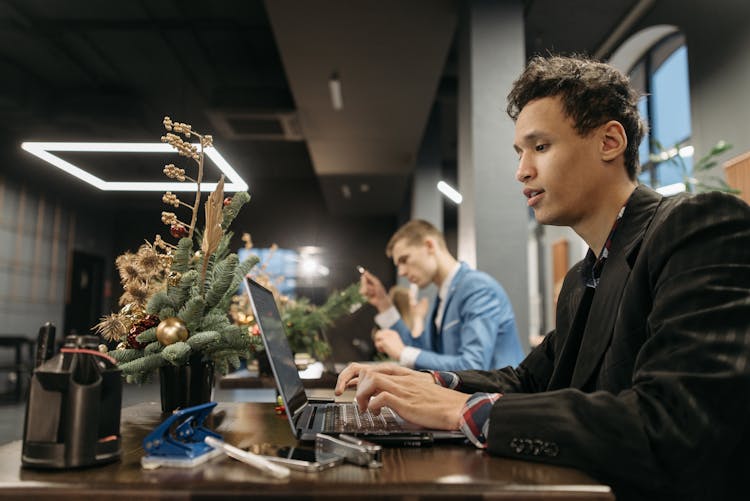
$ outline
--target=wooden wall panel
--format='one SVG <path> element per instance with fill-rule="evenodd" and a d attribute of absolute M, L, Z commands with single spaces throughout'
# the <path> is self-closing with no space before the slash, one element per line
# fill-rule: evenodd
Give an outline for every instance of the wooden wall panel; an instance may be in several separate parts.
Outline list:
<path fill-rule="evenodd" d="M 748 152 L 729 160 L 723 164 L 726 176 L 727 182 L 730 186 L 741 191 L 740 196 L 746 203 L 750 204 L 750 152 Z"/>

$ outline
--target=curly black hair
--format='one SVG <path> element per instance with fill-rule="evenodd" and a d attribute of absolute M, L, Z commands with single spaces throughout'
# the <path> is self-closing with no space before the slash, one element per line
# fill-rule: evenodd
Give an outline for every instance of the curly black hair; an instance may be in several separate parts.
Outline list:
<path fill-rule="evenodd" d="M 615 120 L 621 123 L 626 133 L 628 142 L 624 156 L 626 170 L 630 179 L 635 180 L 639 172 L 638 147 L 648 127 L 640 116 L 637 107 L 639 95 L 632 87 L 628 78 L 610 65 L 583 57 L 584 56 L 537 56 L 531 59 L 520 77 L 515 81 L 507 99 L 507 113 L 515 121 L 525 105 L 533 100 L 545 97 L 560 97 L 564 113 L 572 118 L 576 130 L 581 136 L 585 136 L 599 126 L 611 120 Z"/>

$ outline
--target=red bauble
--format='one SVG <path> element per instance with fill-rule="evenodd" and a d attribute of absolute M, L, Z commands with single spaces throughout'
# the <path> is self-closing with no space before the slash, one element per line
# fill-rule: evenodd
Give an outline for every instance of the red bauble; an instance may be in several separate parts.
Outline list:
<path fill-rule="evenodd" d="M 136 327 L 132 327 L 127 337 L 127 343 L 130 348 L 140 350 L 144 348 L 148 344 L 139 342 L 136 338 L 141 332 L 132 332 Z"/>
<path fill-rule="evenodd" d="M 232 201 L 232 197 L 226 197 L 223 202 L 224 207 L 225 206 L 228 206 Z"/>
<path fill-rule="evenodd" d="M 149 343 L 140 343 L 136 338 L 139 334 L 148 329 L 155 326 L 159 323 L 159 318 L 154 315 L 147 315 L 134 323 L 128 333 L 127 340 L 129 346 L 134 349 L 143 349 Z"/>
<path fill-rule="evenodd" d="M 151 314 L 145 316 L 138 322 L 145 327 L 143 330 L 156 326 L 160 321 L 159 317 L 155 315 L 149 315 Z"/>
<path fill-rule="evenodd" d="M 184 225 L 180 224 L 173 224 L 170 228 L 170 234 L 175 238 L 182 238 L 188 236 L 188 230 Z"/>

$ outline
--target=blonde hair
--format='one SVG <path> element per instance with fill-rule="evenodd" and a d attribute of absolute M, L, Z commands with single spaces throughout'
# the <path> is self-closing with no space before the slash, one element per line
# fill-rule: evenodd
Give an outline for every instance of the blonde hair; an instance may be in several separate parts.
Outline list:
<path fill-rule="evenodd" d="M 434 238 L 442 249 L 448 249 L 442 232 L 433 225 L 425 220 L 416 219 L 408 222 L 399 228 L 390 239 L 385 250 L 386 256 L 390 258 L 392 257 L 393 248 L 398 241 L 405 240 L 408 245 L 417 245 L 422 243 L 426 237 L 430 237 Z"/>

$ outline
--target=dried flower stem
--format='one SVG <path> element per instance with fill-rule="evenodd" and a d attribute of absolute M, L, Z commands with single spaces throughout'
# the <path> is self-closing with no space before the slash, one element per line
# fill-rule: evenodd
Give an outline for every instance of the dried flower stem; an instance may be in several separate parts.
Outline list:
<path fill-rule="evenodd" d="M 198 156 L 198 173 L 196 181 L 195 179 L 196 187 L 196 195 L 195 202 L 192 208 L 192 215 L 188 238 L 192 239 L 199 209 L 201 197 L 201 191 L 200 187 L 203 176 L 204 148 L 202 135 L 201 135 L 190 130 L 190 134 L 198 137 L 200 145 L 200 152 Z"/>
<path fill-rule="evenodd" d="M 172 249 L 177 249 L 177 246 L 163 240 L 161 240 L 161 242 L 163 245 Z M 155 246 L 157 245 L 153 244 L 146 239 L 144 239 L 144 242 L 153 248 L 157 247 Z"/>

